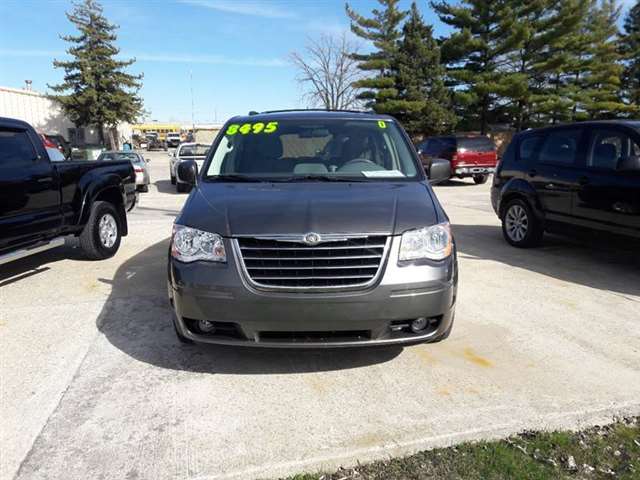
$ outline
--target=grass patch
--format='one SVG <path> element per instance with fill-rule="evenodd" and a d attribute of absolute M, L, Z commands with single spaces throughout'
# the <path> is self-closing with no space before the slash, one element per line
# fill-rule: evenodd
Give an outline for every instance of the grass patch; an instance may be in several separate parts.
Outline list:
<path fill-rule="evenodd" d="M 332 473 L 302 474 L 291 477 L 287 480 L 379 480 L 396 479 L 400 480 L 451 479 L 479 480 L 524 479 L 536 480 L 551 479 L 607 479 L 640 480 L 640 418 L 632 418 L 619 421 L 611 425 L 594 427 L 580 432 L 526 432 L 500 441 L 467 443 L 453 447 L 424 451 L 410 456 L 365 464 L 352 468 L 342 468 Z"/>

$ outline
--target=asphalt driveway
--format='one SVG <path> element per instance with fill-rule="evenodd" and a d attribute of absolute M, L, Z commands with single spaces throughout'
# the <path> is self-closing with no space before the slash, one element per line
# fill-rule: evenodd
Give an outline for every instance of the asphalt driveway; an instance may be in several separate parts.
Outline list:
<path fill-rule="evenodd" d="M 200 479 L 269 477 L 368 460 L 471 439 L 496 437 L 527 429 L 580 427 L 603 422 L 623 414 L 640 414 L 640 260 L 628 252 L 601 250 L 557 237 L 548 238 L 543 249 L 518 250 L 505 245 L 489 202 L 488 187 L 460 181 L 437 187 L 437 194 L 452 220 L 460 254 L 460 286 L 455 328 L 445 343 L 402 348 L 326 351 L 281 351 L 179 345 L 174 336 L 166 293 L 166 260 L 171 223 L 187 196 L 176 194 L 168 180 L 168 159 L 165 153 L 153 153 L 151 165 L 152 187 L 130 219 L 130 232 L 116 258 L 97 263 L 83 261 L 70 246 L 0 268 L 1 479 Z"/>

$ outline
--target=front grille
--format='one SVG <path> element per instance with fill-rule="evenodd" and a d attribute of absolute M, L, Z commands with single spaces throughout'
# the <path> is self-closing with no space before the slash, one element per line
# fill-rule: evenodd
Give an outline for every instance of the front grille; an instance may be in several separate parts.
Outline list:
<path fill-rule="evenodd" d="M 247 237 L 237 239 L 245 270 L 249 278 L 256 286 L 277 289 L 327 289 L 365 287 L 375 280 L 382 266 L 386 249 L 387 237 L 380 235 L 343 237 L 333 241 L 325 241 L 312 247 L 300 241 L 285 241 L 274 239 Z"/>
<path fill-rule="evenodd" d="M 283 343 L 312 343 L 353 342 L 371 340 L 371 332 L 367 330 L 359 330 L 357 331 L 349 331 L 301 332 L 288 332 L 268 331 L 259 333 L 259 341 L 262 343 L 270 343 L 274 342 Z"/>

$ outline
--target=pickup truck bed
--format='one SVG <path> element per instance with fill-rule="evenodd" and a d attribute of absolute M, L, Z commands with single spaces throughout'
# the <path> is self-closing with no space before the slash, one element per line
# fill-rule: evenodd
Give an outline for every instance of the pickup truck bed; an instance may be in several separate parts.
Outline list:
<path fill-rule="evenodd" d="M 0 264 L 23 256 L 31 250 L 37 251 L 53 240 L 69 235 L 80 237 L 80 243 L 87 256 L 94 259 L 106 258 L 115 254 L 120 243 L 120 238 L 127 235 L 127 223 L 126 212 L 136 204 L 135 178 L 132 165 L 129 161 L 115 162 L 68 161 L 52 162 L 40 138 L 29 124 L 24 122 L 0 117 Z"/>

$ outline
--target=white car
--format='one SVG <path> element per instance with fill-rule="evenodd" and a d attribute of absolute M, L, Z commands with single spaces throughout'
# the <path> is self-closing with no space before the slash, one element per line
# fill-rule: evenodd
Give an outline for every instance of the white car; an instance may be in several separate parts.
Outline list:
<path fill-rule="evenodd" d="M 175 185 L 178 192 L 185 192 L 189 190 L 189 184 L 185 183 L 178 177 L 177 170 L 177 166 L 180 161 L 187 160 L 193 160 L 196 162 L 199 172 L 202 168 L 206 157 L 210 149 L 210 145 L 195 143 L 182 143 L 174 152 L 170 154 L 170 173 L 171 183 Z"/>
<path fill-rule="evenodd" d="M 168 132 L 166 135 L 166 141 L 167 147 L 174 148 L 174 147 L 178 147 L 181 142 L 181 134 L 177 132 Z"/>

